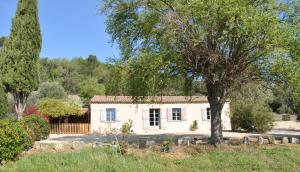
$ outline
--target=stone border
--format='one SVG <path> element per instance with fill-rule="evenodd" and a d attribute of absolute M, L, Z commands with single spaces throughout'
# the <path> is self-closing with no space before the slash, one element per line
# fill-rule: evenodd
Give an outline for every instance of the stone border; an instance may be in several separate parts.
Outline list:
<path fill-rule="evenodd" d="M 246 136 L 242 138 L 233 138 L 235 137 L 229 138 L 227 137 L 223 139 L 223 144 L 234 145 L 242 145 L 242 144 L 246 145 L 255 144 L 259 145 L 266 144 L 300 144 L 300 137 L 282 137 L 267 135 L 261 135 L 259 136 Z M 33 149 L 38 150 L 53 150 L 57 151 L 66 149 L 73 150 L 78 150 L 84 148 L 107 147 L 116 147 L 117 143 L 114 141 L 108 143 L 100 142 L 94 142 L 88 143 L 81 141 L 57 141 L 55 142 L 35 142 Z M 178 146 L 203 145 L 209 144 L 209 137 L 200 137 L 187 136 L 183 137 L 173 138 L 174 143 Z M 165 140 L 142 139 L 134 142 L 130 142 L 128 143 L 138 148 L 148 148 L 158 144 L 162 144 L 167 141 Z"/>

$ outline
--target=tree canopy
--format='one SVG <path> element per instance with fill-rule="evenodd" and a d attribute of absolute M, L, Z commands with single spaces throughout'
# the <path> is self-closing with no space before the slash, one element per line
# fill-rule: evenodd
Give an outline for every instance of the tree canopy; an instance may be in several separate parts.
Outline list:
<path fill-rule="evenodd" d="M 156 74 L 165 74 L 172 77 L 178 75 L 183 77 L 192 84 L 196 80 L 201 80 L 205 83 L 208 98 L 211 108 L 212 117 L 211 122 L 211 138 L 212 143 L 219 143 L 222 138 L 221 115 L 221 110 L 230 93 L 237 87 L 251 80 L 258 78 L 263 72 L 264 62 L 268 62 L 270 58 L 278 48 L 283 46 L 285 39 L 290 37 L 286 31 L 284 25 L 280 20 L 277 9 L 280 5 L 274 0 L 261 1 L 243 0 L 197 0 L 191 1 L 169 0 L 104 0 L 103 11 L 107 16 L 107 31 L 111 36 L 113 41 L 117 41 L 120 46 L 124 60 L 132 59 L 137 60 L 146 55 L 152 58 L 148 64 L 153 64 L 159 57 L 164 65 L 160 65 L 157 69 Z M 143 91 L 136 89 L 137 94 L 149 94 L 154 92 Z M 140 78 L 143 73 L 139 68 L 135 68 L 139 75 L 134 75 Z M 134 83 L 138 78 L 132 77 L 128 82 Z M 139 87 L 142 89 L 152 90 L 148 87 Z M 190 88 L 191 84 L 185 84 Z M 146 78 L 147 74 L 141 78 Z"/>
<path fill-rule="evenodd" d="M 39 98 L 50 98 L 59 99 L 63 99 L 67 98 L 67 94 L 62 86 L 60 85 L 56 82 L 44 82 L 40 85 L 39 90 Z"/>

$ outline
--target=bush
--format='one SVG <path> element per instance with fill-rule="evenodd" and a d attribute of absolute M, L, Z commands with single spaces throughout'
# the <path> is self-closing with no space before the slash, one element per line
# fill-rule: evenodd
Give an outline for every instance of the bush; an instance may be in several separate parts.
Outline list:
<path fill-rule="evenodd" d="M 42 118 L 48 122 L 49 122 L 49 116 L 47 114 L 43 113 L 40 112 L 36 106 L 29 106 L 28 108 L 27 106 L 23 113 L 23 117 L 34 115 L 38 116 Z"/>
<path fill-rule="evenodd" d="M 245 103 L 239 103 L 234 105 L 232 109 L 231 119 L 232 129 L 234 130 L 238 130 L 242 129 L 247 131 L 264 132 L 271 130 L 273 126 L 273 120 L 274 122 L 273 116 L 270 110 L 267 105 L 251 103 L 247 102 L 249 103 L 243 102 Z"/>
<path fill-rule="evenodd" d="M 22 123 L 25 130 L 28 134 L 32 142 L 41 140 L 43 139 L 47 139 L 50 133 L 50 126 L 49 124 L 46 120 L 41 117 L 37 115 L 29 115 L 31 116 L 27 116 L 22 119 Z"/>
<path fill-rule="evenodd" d="M 127 123 L 126 121 L 123 125 L 122 125 L 120 130 L 123 136 L 127 136 L 132 133 L 133 133 L 132 126 L 133 128 L 133 122 L 130 118 Z"/>
<path fill-rule="evenodd" d="M 25 150 L 29 149 L 32 145 L 32 143 L 28 135 L 22 126 L 20 122 L 15 121 L 11 121 L 7 119 L 3 119 L 5 120 L 0 120 L 0 163 L 3 163 L 3 161 L 12 160 L 14 160 L 19 154 Z"/>
<path fill-rule="evenodd" d="M 282 114 L 293 114 L 293 110 L 287 105 L 286 104 L 282 104 L 280 108 L 278 110 L 279 113 Z"/>
<path fill-rule="evenodd" d="M 161 150 L 162 152 L 166 152 L 169 153 L 172 149 L 175 143 L 174 142 L 172 138 L 169 138 L 162 146 Z"/>
<path fill-rule="evenodd" d="M 128 152 L 128 147 L 129 145 L 127 141 L 121 141 L 118 146 L 118 148 L 117 152 L 121 154 L 122 155 L 126 155 Z"/>
<path fill-rule="evenodd" d="M 197 120 L 194 120 L 193 123 L 190 128 L 191 131 L 194 131 L 198 129 L 198 124 Z"/>
<path fill-rule="evenodd" d="M 118 153 L 121 153 L 123 155 L 127 154 L 128 150 L 128 136 L 133 133 L 132 126 L 133 128 L 133 122 L 130 118 L 127 123 L 126 121 L 121 127 L 120 130 L 122 135 L 122 139 L 123 139 L 119 144 L 118 149 Z"/>

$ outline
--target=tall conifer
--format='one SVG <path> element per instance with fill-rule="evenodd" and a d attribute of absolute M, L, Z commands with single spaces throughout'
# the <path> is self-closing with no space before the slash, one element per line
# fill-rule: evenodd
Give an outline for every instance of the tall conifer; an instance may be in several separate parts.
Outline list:
<path fill-rule="evenodd" d="M 39 81 L 38 78 L 38 61 L 41 48 L 41 35 L 38 14 L 38 0 L 19 0 L 16 15 L 12 22 L 12 27 L 11 32 L 2 49 L 1 58 L 1 65 L 2 81 L 7 91 L 11 92 L 14 98 L 15 103 L 15 107 L 17 115 L 17 119 L 21 119 L 24 110 L 26 106 L 26 102 L 27 98 L 31 91 L 37 89 Z"/>

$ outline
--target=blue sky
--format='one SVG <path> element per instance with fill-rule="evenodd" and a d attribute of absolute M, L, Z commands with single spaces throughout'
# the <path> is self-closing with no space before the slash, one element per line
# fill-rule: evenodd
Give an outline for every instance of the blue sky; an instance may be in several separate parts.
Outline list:
<path fill-rule="evenodd" d="M 112 46 L 109 35 L 105 31 L 105 15 L 99 14 L 98 10 L 101 5 L 101 0 L 39 0 L 39 12 L 40 22 L 43 40 L 42 46 L 41 57 L 58 58 L 63 58 L 86 57 L 90 54 L 93 54 L 97 56 L 99 60 L 104 61 L 108 57 L 119 57 L 119 51 L 116 44 Z M 0 36 L 8 36 L 10 31 L 12 18 L 14 17 L 17 6 L 17 0 L 0 0 Z"/>

